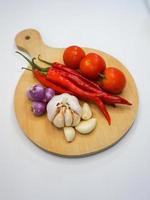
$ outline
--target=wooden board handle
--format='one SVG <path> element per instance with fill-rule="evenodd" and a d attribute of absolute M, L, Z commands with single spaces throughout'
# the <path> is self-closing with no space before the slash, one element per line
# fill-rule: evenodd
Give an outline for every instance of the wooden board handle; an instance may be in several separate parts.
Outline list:
<path fill-rule="evenodd" d="M 18 48 L 23 51 L 28 53 L 31 56 L 36 56 L 43 50 L 44 46 L 44 42 L 43 42 L 40 34 L 37 30 L 33 29 L 27 29 L 22 31 L 17 34 L 15 40 L 17 48 Z M 36 47 L 36 48 L 33 47 L 37 46 Z"/>

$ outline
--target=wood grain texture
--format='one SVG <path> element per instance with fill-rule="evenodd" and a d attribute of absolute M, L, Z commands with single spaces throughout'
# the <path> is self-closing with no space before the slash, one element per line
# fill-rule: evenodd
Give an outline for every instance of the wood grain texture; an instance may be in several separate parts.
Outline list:
<path fill-rule="evenodd" d="M 33 76 L 31 72 L 27 71 L 24 72 L 19 81 L 15 90 L 14 105 L 16 116 L 20 126 L 28 138 L 34 143 L 43 149 L 49 152 L 62 156 L 74 157 L 90 155 L 104 150 L 113 145 L 123 137 L 127 132 L 131 126 L 135 119 L 137 113 L 138 107 L 138 98 L 137 89 L 134 81 L 131 75 L 127 69 L 116 59 L 110 55 L 106 53 L 93 49 L 88 48 L 84 48 L 86 53 L 91 52 L 95 52 L 101 55 L 105 60 L 107 66 L 114 66 L 122 70 L 125 74 L 127 79 L 127 83 L 125 88 L 121 96 L 129 100 L 134 105 L 130 106 L 118 106 L 115 108 L 107 106 L 109 112 L 112 120 L 111 126 L 108 125 L 105 119 L 95 104 L 91 104 L 94 117 L 96 117 L 98 122 L 95 130 L 91 134 L 87 135 L 82 135 L 76 132 L 76 136 L 75 140 L 71 143 L 67 143 L 64 138 L 64 135 L 62 130 L 55 127 L 49 122 L 46 115 L 39 117 L 34 116 L 31 111 L 31 102 L 27 98 L 25 94 L 27 88 L 37 82 Z M 43 58 L 52 62 L 54 61 L 63 62 L 62 57 L 64 49 L 58 48 L 53 48 L 46 46 L 43 42 L 39 33 L 35 30 L 31 29 L 27 29 L 17 34 L 16 39 L 16 44 L 18 48 L 28 53 L 32 57 L 37 57 L 40 53 Z M 44 64 L 39 62 L 42 66 Z"/>

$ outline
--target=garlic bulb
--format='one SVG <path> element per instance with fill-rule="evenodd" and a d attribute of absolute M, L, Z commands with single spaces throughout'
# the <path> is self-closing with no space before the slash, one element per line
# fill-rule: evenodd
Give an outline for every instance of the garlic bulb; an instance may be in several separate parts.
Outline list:
<path fill-rule="evenodd" d="M 48 118 L 56 127 L 61 128 L 65 126 L 77 126 L 77 124 L 79 124 L 81 117 L 82 113 L 82 109 L 77 98 L 75 96 L 67 94 L 68 93 L 62 93 L 64 94 L 54 96 L 49 102 L 47 105 L 47 114 Z"/>

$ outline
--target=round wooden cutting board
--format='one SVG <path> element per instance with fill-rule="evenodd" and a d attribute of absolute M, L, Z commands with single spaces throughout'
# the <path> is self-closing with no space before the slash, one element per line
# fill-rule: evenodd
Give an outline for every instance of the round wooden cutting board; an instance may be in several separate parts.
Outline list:
<path fill-rule="evenodd" d="M 125 135 L 131 126 L 135 119 L 137 113 L 138 105 L 138 96 L 136 86 L 134 80 L 129 72 L 118 60 L 111 56 L 106 53 L 92 49 L 84 48 L 86 53 L 91 52 L 95 52 L 101 55 L 105 60 L 107 66 L 114 66 L 122 70 L 125 74 L 127 79 L 127 83 L 125 88 L 121 96 L 132 102 L 132 106 L 118 106 L 115 108 L 107 105 L 107 108 L 112 120 L 112 124 L 109 126 L 103 115 L 101 113 L 96 105 L 90 104 L 93 112 L 93 116 L 97 118 L 97 126 L 95 130 L 90 134 L 86 135 L 82 135 L 76 132 L 76 136 L 75 140 L 71 143 L 67 143 L 64 137 L 62 129 L 58 129 L 51 124 L 48 120 L 46 114 L 41 117 L 35 117 L 31 111 L 31 102 L 27 98 L 25 93 L 27 88 L 31 86 L 37 82 L 30 71 L 24 71 L 24 72 L 19 81 L 15 90 L 14 105 L 17 119 L 22 129 L 28 138 L 34 143 L 43 149 L 52 153 L 62 156 L 73 157 L 84 156 L 96 153 L 108 148 L 115 144 L 118 141 Z M 16 44 L 19 49 L 24 51 L 28 53 L 31 57 L 36 57 L 40 54 L 43 59 L 53 62 L 54 61 L 63 62 L 62 58 L 64 49 L 60 48 L 53 48 L 46 46 L 43 42 L 39 33 L 35 30 L 31 29 L 27 29 L 17 34 L 16 39 Z M 42 65 L 44 64 L 39 62 L 38 64 Z M 19 60 L 23 58 L 18 57 Z"/>

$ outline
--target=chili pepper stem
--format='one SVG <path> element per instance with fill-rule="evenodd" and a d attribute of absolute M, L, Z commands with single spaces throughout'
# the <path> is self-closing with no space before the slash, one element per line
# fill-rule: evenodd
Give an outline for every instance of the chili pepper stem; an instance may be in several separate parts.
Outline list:
<path fill-rule="evenodd" d="M 43 58 L 39 58 L 41 57 L 40 53 L 38 56 L 38 60 L 46 64 L 50 65 L 54 64 L 52 63 L 47 61 L 42 59 Z"/>
<path fill-rule="evenodd" d="M 21 53 L 17 51 L 15 52 L 19 54 L 32 66 L 33 70 L 35 68 L 39 68 L 39 66 L 35 66 L 37 65 L 31 61 L 25 56 Z"/>
<path fill-rule="evenodd" d="M 41 72 L 46 73 L 47 73 L 49 69 L 49 67 L 44 68 L 40 67 L 38 68 Z M 34 60 L 37 58 L 34 58 L 36 57 L 32 58 L 32 63 L 36 65 L 37 65 Z"/>
<path fill-rule="evenodd" d="M 23 67 L 20 69 L 24 69 L 29 71 L 33 71 L 34 70 L 27 68 Z"/>
<path fill-rule="evenodd" d="M 20 52 L 16 51 L 16 53 L 20 54 L 32 67 L 32 69 L 37 69 L 42 72 L 47 72 L 48 70 L 48 68 L 43 68 L 37 65 L 34 61 L 36 58 L 32 58 L 32 61 L 29 59 L 24 55 Z"/>
<path fill-rule="evenodd" d="M 33 72 L 33 69 L 22 67 L 21 69 L 27 70 Z M 41 74 L 46 75 L 48 73 L 40 71 Z"/>

